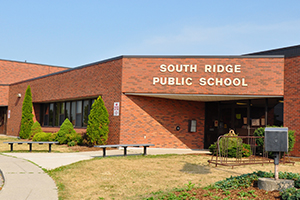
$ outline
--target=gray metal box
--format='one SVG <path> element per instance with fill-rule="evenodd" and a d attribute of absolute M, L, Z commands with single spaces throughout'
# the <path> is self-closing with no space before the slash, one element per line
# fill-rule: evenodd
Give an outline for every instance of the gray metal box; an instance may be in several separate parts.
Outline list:
<path fill-rule="evenodd" d="M 283 127 L 281 128 L 276 128 L 269 127 L 265 128 L 265 135 L 264 139 L 265 147 L 265 151 L 272 152 L 288 152 L 288 128 Z"/>

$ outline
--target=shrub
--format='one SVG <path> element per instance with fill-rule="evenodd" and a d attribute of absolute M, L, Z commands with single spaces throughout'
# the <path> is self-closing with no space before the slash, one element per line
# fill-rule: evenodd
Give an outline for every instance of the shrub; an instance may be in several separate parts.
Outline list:
<path fill-rule="evenodd" d="M 31 133 L 29 139 L 32 139 L 35 134 L 41 132 L 43 132 L 39 122 L 36 121 L 36 123 L 35 121 L 31 128 Z"/>
<path fill-rule="evenodd" d="M 31 129 L 31 128 L 33 124 L 33 118 L 32 109 L 33 105 L 32 104 L 32 100 L 31 89 L 29 85 L 28 86 L 25 95 L 22 107 L 22 117 L 21 122 L 20 133 L 19 134 L 20 138 L 26 139 L 30 137 Z"/>
<path fill-rule="evenodd" d="M 73 127 L 73 125 L 69 120 L 67 117 L 61 126 L 59 131 L 55 134 L 55 138 L 54 140 L 59 142 L 59 144 L 67 144 L 72 141 L 76 144 L 80 143 L 81 141 L 81 135 L 77 133 L 76 132 Z"/>
<path fill-rule="evenodd" d="M 250 145 L 242 143 L 242 139 L 241 138 L 233 137 L 222 137 L 219 141 L 221 155 L 223 155 L 227 154 L 229 156 L 227 157 L 233 158 L 237 157 L 238 158 L 245 157 L 249 157 L 252 153 Z M 209 149 L 211 153 L 214 153 L 217 149 L 217 142 L 214 142 L 216 143 L 210 145 Z M 226 134 L 223 136 L 237 136 L 237 135 L 230 133 Z"/>
<path fill-rule="evenodd" d="M 40 133 L 36 133 L 33 137 L 32 140 L 35 141 L 49 141 L 50 137 L 51 137 L 52 133 L 39 132 Z"/>
<path fill-rule="evenodd" d="M 292 151 L 294 147 L 295 141 L 295 131 L 293 130 L 288 130 L 288 152 Z M 258 138 L 257 140 L 256 138 L 256 143 L 258 147 L 257 151 L 258 153 L 262 153 L 263 152 L 264 144 L 264 138 Z M 261 128 L 257 128 L 254 132 L 254 136 L 264 136 L 265 131 L 265 127 L 259 127 Z M 277 126 L 272 126 L 275 127 Z"/>
<path fill-rule="evenodd" d="M 94 103 L 93 103 L 91 111 L 90 111 L 88 123 L 86 136 L 87 140 L 87 142 L 90 146 L 99 144 L 97 145 L 105 144 L 108 138 L 108 134 L 109 130 L 108 126 L 109 124 L 109 116 L 107 110 L 101 97 L 100 95 Z"/>

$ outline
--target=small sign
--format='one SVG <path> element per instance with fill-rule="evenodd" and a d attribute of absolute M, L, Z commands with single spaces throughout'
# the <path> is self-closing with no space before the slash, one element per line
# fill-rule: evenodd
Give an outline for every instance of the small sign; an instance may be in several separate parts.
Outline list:
<path fill-rule="evenodd" d="M 8 118 L 10 118 L 10 116 L 11 110 L 8 110 Z"/>
<path fill-rule="evenodd" d="M 114 102 L 114 116 L 119 116 L 119 108 L 120 110 L 119 106 L 119 102 Z"/>

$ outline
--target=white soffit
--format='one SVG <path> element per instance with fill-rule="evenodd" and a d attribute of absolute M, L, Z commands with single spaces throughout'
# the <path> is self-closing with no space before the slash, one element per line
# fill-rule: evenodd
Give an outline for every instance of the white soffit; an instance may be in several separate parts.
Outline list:
<path fill-rule="evenodd" d="M 151 93 L 125 93 L 125 95 L 143 96 L 150 97 L 162 98 L 171 99 L 181 100 L 192 101 L 199 101 L 206 102 L 221 101 L 240 100 L 254 99 L 265 98 L 283 98 L 283 96 L 271 96 L 251 95 L 214 95 L 194 94 L 171 94 Z"/>

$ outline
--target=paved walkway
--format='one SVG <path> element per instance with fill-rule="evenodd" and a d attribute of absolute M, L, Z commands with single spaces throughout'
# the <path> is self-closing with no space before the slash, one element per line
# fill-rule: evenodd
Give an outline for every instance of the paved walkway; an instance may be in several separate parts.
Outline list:
<path fill-rule="evenodd" d="M 58 199 L 58 195 L 56 185 L 54 181 L 39 167 L 32 163 L 22 159 L 18 158 L 9 157 L 9 156 L 0 155 L 0 168 L 2 171 L 4 178 L 4 185 L 0 193 L 0 199 L 7 200 L 49 200 L 54 200 Z"/>
<path fill-rule="evenodd" d="M 0 169 L 2 171 L 5 181 L 3 188 L 0 192 L 0 199 L 17 200 L 58 200 L 58 195 L 55 183 L 41 168 L 49 169 L 54 169 L 58 167 L 71 164 L 82 160 L 86 160 L 98 157 L 102 157 L 102 150 L 97 151 L 68 153 L 3 153 L 0 157 Z M 193 154 L 210 153 L 205 150 L 175 149 L 168 149 L 148 148 L 146 152 L 150 155 L 167 154 Z M 128 148 L 127 155 L 141 155 L 143 152 L 143 148 Z M 123 156 L 123 149 L 117 150 L 107 150 L 107 156 Z"/>

